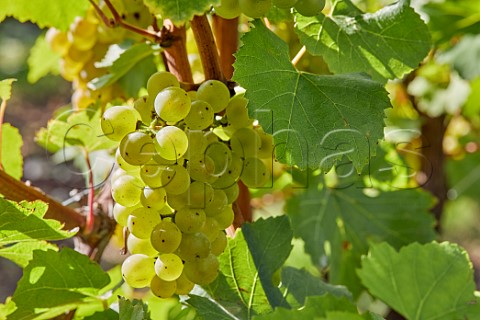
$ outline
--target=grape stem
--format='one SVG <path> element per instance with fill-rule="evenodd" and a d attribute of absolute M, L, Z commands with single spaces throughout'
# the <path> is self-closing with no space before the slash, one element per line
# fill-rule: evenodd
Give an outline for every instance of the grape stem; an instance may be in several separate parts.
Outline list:
<path fill-rule="evenodd" d="M 219 53 L 219 58 L 220 66 L 224 74 L 227 79 L 231 79 L 234 71 L 233 64 L 235 62 L 235 58 L 233 54 L 237 51 L 238 45 L 238 18 L 230 19 L 225 19 L 217 15 L 213 15 L 213 29 Z"/>
<path fill-rule="evenodd" d="M 164 63 L 167 70 L 176 76 L 179 81 L 193 83 L 193 78 L 188 57 L 186 45 L 186 31 L 185 26 L 178 27 L 174 25 L 172 21 L 166 18 L 162 30 L 168 30 L 168 35 L 169 33 L 174 40 L 164 51 Z"/>
<path fill-rule="evenodd" d="M 88 171 L 88 186 L 89 190 L 88 197 L 88 210 L 86 219 L 85 232 L 87 234 L 89 234 L 93 232 L 94 226 L 94 221 L 95 217 L 94 212 L 94 199 L 95 193 L 93 177 L 93 172 L 91 164 L 89 157 L 89 154 L 87 150 L 85 150 L 85 158 Z"/>
<path fill-rule="evenodd" d="M 304 45 L 298 52 L 292 60 L 291 63 L 295 66 L 297 65 L 300 60 L 306 52 L 306 48 Z"/>

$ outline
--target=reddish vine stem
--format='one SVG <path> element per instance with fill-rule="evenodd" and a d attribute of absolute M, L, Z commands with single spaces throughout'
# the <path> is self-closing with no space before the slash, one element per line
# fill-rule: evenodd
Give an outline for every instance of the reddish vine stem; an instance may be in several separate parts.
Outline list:
<path fill-rule="evenodd" d="M 213 17 L 213 28 L 216 41 L 219 53 L 219 58 L 220 66 L 226 78 L 229 80 L 232 78 L 234 69 L 233 64 L 235 60 L 234 54 L 237 50 L 238 46 L 238 18 L 230 19 L 225 19 L 215 15 Z"/>
<path fill-rule="evenodd" d="M 86 221 L 85 231 L 88 235 L 89 234 L 93 231 L 94 227 L 94 221 L 95 217 L 94 212 L 94 203 L 95 191 L 93 177 L 93 172 L 91 164 L 89 157 L 88 151 L 86 151 L 85 154 L 85 158 L 88 170 L 88 186 L 89 190 L 88 197 L 88 211 Z"/>
<path fill-rule="evenodd" d="M 166 47 L 164 51 L 164 60 L 166 63 L 166 69 L 177 77 L 178 80 L 184 82 L 193 83 L 193 78 L 190 66 L 188 59 L 188 55 L 186 45 L 186 31 L 184 26 L 179 27 L 175 26 L 171 20 L 167 19 L 164 22 L 164 30 L 168 30 L 169 34 L 171 35 L 173 40 L 170 46 Z"/>
<path fill-rule="evenodd" d="M 214 37 L 206 14 L 201 16 L 194 16 L 190 23 L 198 49 L 200 56 L 205 77 L 205 80 L 215 79 L 226 82 L 225 77 L 220 66 L 219 56 Z"/>

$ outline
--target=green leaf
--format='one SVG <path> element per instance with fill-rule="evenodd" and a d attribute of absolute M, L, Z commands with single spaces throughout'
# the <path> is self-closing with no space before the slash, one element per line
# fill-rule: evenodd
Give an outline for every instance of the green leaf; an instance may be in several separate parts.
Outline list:
<path fill-rule="evenodd" d="M 292 248 L 291 244 L 293 233 L 291 227 L 289 218 L 286 216 L 272 217 L 265 220 L 261 218 L 253 223 L 247 223 L 242 226 L 242 230 L 249 249 L 258 272 L 259 277 L 268 300 L 273 308 L 280 306 L 289 307 L 277 286 L 273 283 L 272 278 L 274 274 L 284 263 L 287 259 Z"/>
<path fill-rule="evenodd" d="M 434 242 L 423 245 L 416 243 L 404 247 L 398 252 L 392 247 L 385 243 L 373 245 L 368 255 L 362 262 L 362 267 L 358 273 L 364 284 L 371 293 L 386 303 L 409 320 L 443 319 L 442 320 L 464 319 L 472 303 L 476 301 L 474 296 L 475 284 L 473 277 L 473 269 L 467 253 L 456 244 Z"/>
<path fill-rule="evenodd" d="M 58 248 L 54 245 L 45 241 L 32 241 L 30 242 L 20 242 L 0 249 L 0 256 L 10 260 L 18 265 L 23 268 L 26 267 L 29 262 L 33 257 L 33 251 L 36 250 L 44 250 L 42 251 L 51 250 L 58 251 Z"/>
<path fill-rule="evenodd" d="M 23 174 L 23 158 L 21 150 L 23 144 L 23 140 L 19 130 L 8 123 L 0 124 L 2 128 L 1 133 L 1 157 L 0 161 L 2 165 L 5 172 L 16 179 L 20 179 Z"/>
<path fill-rule="evenodd" d="M 284 267 L 282 270 L 282 286 L 288 293 L 293 295 L 300 305 L 304 305 L 305 301 L 308 296 L 318 296 L 326 294 L 330 294 L 333 296 L 340 297 L 344 296 L 351 300 L 352 296 L 348 289 L 342 286 L 336 286 L 329 284 L 314 276 L 304 270 L 300 270 L 290 267 Z"/>
<path fill-rule="evenodd" d="M 191 294 L 186 302 L 195 308 L 200 319 L 207 320 L 213 319 L 224 320 L 237 320 L 237 318 L 229 314 L 217 303 L 205 297 L 198 296 Z"/>
<path fill-rule="evenodd" d="M 9 100 L 11 96 L 11 88 L 14 81 L 16 81 L 16 79 L 5 79 L 0 81 L 0 99 L 5 100 Z"/>
<path fill-rule="evenodd" d="M 56 152 L 65 148 L 65 147 L 80 146 L 91 152 L 97 150 L 113 148 L 117 143 L 109 139 L 104 135 L 100 125 L 101 109 L 85 109 L 80 111 L 73 111 L 69 110 L 59 116 L 55 119 L 49 121 L 47 128 L 40 129 L 36 136 L 36 141 L 43 147 L 52 152 Z"/>
<path fill-rule="evenodd" d="M 83 318 L 83 320 L 119 320 L 119 314 L 113 310 L 112 309 L 108 309 L 106 310 L 97 312 L 90 316 Z"/>
<path fill-rule="evenodd" d="M 150 313 L 148 310 L 148 306 L 140 300 L 135 299 L 131 301 L 123 297 L 119 297 L 119 320 L 150 320 Z"/>
<path fill-rule="evenodd" d="M 469 118 L 474 118 L 479 116 L 480 114 L 480 104 L 478 104 L 478 102 L 480 98 L 480 77 L 470 82 L 470 94 L 462 110 L 463 115 L 464 115 Z"/>
<path fill-rule="evenodd" d="M 360 14 L 353 17 L 340 15 L 326 16 L 322 14 L 315 17 L 305 17 L 299 14 L 296 15 L 296 31 L 300 38 L 301 43 L 306 46 L 307 50 L 314 55 L 321 55 L 328 65 L 331 71 L 335 73 L 366 72 L 374 79 L 381 82 L 391 79 L 399 78 L 417 67 L 430 50 L 430 35 L 427 27 L 420 17 L 409 5 L 406 1 L 400 1 L 374 13 Z"/>
<path fill-rule="evenodd" d="M 234 80 L 247 89 L 246 96 L 250 101 L 248 106 L 251 117 L 258 119 L 266 132 L 273 132 L 276 145 L 276 156 L 280 161 L 302 167 L 321 168 L 327 172 L 344 154 L 352 161 L 358 172 L 368 163 L 368 159 L 375 154 L 375 142 L 383 136 L 384 109 L 391 106 L 386 91 L 379 83 L 355 75 L 325 76 L 314 75 L 297 71 L 290 62 L 287 44 L 266 28 L 260 21 L 255 20 L 253 29 L 242 37 L 243 44 L 236 56 Z"/>
<path fill-rule="evenodd" d="M 478 201 L 478 191 L 480 187 L 480 153 L 476 152 L 476 153 L 466 153 L 463 158 L 457 159 L 448 159 L 446 166 L 447 177 L 450 188 L 449 192 L 452 198 L 456 198 L 462 196 L 467 196 Z"/>
<path fill-rule="evenodd" d="M 212 5 L 216 5 L 221 1 L 217 0 L 199 0 L 195 1 L 185 0 L 144 0 L 144 3 L 149 7 L 152 12 L 156 14 L 160 14 L 163 18 L 167 18 L 173 21 L 174 25 L 181 25 L 190 20 L 196 15 L 201 15 L 211 8 Z"/>
<path fill-rule="evenodd" d="M 30 54 L 27 61 L 29 69 L 27 79 L 32 84 L 36 82 L 50 73 L 53 74 L 59 74 L 59 63 L 60 55 L 57 53 L 51 50 L 43 35 L 38 37 L 34 45 L 30 50 Z"/>
<path fill-rule="evenodd" d="M 62 230 L 62 224 L 56 220 L 48 219 L 43 219 L 48 207 L 48 205 L 39 201 L 31 202 L 25 202 L 16 203 L 6 200 L 0 198 L 0 246 L 5 246 L 17 242 L 29 242 L 33 240 L 60 240 L 72 237 L 76 233 Z"/>
<path fill-rule="evenodd" d="M 52 307 L 62 312 L 76 308 L 79 304 L 86 303 L 90 299 L 95 298 L 99 291 L 110 282 L 108 274 L 103 271 L 100 266 L 85 256 L 69 248 L 65 247 L 59 252 L 51 250 L 44 251 L 36 250 L 33 254 L 33 258 L 24 271 L 12 299 L 16 303 L 17 310 L 8 318 L 13 320 L 20 319 L 24 320 L 33 319 L 38 315 L 49 312 Z"/>
<path fill-rule="evenodd" d="M 31 21 L 37 24 L 40 28 L 49 27 L 55 27 L 62 30 L 67 30 L 69 26 L 73 21 L 76 16 L 84 16 L 89 4 L 88 0 L 57 0 L 53 1 L 49 0 L 17 0 L 13 1 L 7 0 L 0 0 L 0 21 L 2 21 L 8 16 L 12 16 L 21 22 Z"/>
<path fill-rule="evenodd" d="M 440 63 L 448 64 L 454 68 L 460 75 L 463 79 L 471 80 L 480 76 L 480 67 L 478 64 L 478 57 L 480 53 L 480 36 L 476 35 L 465 35 L 454 47 L 447 51 L 440 54 L 437 61 Z"/>
<path fill-rule="evenodd" d="M 146 84 L 150 76 L 158 70 L 155 64 L 153 59 L 153 55 L 150 55 L 140 61 L 122 77 L 117 81 L 122 87 L 127 95 L 135 97 L 138 96 L 139 91 L 142 87 L 146 87 Z"/>
<path fill-rule="evenodd" d="M 90 89 L 95 90 L 101 89 L 114 83 L 124 76 L 138 64 L 143 60 L 147 58 L 152 55 L 153 51 L 152 46 L 148 44 L 144 43 L 140 43 L 134 45 L 130 47 L 126 50 L 121 53 L 119 57 L 115 60 L 109 68 L 109 72 L 105 75 L 94 79 L 90 81 L 88 85 Z M 147 83 L 141 83 L 140 85 L 144 85 Z"/>

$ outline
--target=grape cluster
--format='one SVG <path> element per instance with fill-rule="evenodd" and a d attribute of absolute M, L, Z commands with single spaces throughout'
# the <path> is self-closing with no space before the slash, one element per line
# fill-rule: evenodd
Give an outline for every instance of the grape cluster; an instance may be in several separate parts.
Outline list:
<path fill-rule="evenodd" d="M 238 180 L 241 179 L 248 187 L 260 187 L 267 183 L 271 174 L 266 165 L 273 152 L 272 136 L 267 134 L 249 118 L 246 106 L 248 101 L 240 94 L 230 98 L 230 91 L 224 83 L 214 80 L 204 81 L 196 91 L 184 91 L 173 74 L 161 71 L 152 75 L 147 82 L 148 95 L 135 100 L 134 107 L 116 106 L 106 109 L 100 123 L 105 136 L 120 143 L 115 156 L 119 168 L 112 174 L 112 196 L 116 202 L 113 211 L 116 221 L 128 229 L 127 247 L 131 254 L 122 265 L 123 278 L 131 286 L 137 288 L 149 286 L 155 295 L 164 298 L 177 294 L 187 294 L 195 284 L 206 285 L 217 277 L 219 264 L 217 257 L 223 252 L 227 244 L 225 229 L 232 224 L 234 217 L 232 206 L 239 193 Z"/>
<path fill-rule="evenodd" d="M 260 18 L 266 15 L 273 5 L 279 8 L 284 9 L 294 8 L 299 14 L 306 16 L 316 16 L 322 11 L 325 5 L 325 0 L 222 0 L 218 6 L 214 6 L 215 13 L 220 16 L 226 19 L 232 19 L 238 17 L 242 13 L 251 18 Z"/>
<path fill-rule="evenodd" d="M 72 105 L 78 109 L 85 108 L 99 100 L 104 103 L 111 101 L 112 97 L 121 95 L 119 86 L 115 85 L 96 91 L 87 88 L 88 82 L 107 73 L 106 68 L 95 66 L 105 55 L 110 45 L 121 42 L 126 39 L 139 40 L 138 35 L 121 28 L 110 28 L 105 25 L 91 6 L 85 17 L 77 17 L 66 32 L 51 27 L 46 34 L 46 40 L 53 51 L 61 55 L 60 66 L 60 73 L 64 79 L 72 82 L 74 91 L 72 98 Z M 153 20 L 148 9 L 141 0 L 116 0 L 111 3 L 126 22 L 142 27 L 147 27 Z M 112 18 L 109 10 L 104 2 L 100 1 L 99 6 L 108 18 Z"/>

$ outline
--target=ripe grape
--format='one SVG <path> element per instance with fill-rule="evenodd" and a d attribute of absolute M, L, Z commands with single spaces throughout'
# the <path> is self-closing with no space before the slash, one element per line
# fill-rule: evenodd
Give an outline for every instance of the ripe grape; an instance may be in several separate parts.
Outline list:
<path fill-rule="evenodd" d="M 161 279 L 157 276 L 154 276 L 151 281 L 150 284 L 150 288 L 153 294 L 158 297 L 163 298 L 168 298 L 172 297 L 175 293 L 177 286 L 177 282 L 175 281 L 166 281 Z"/>
<path fill-rule="evenodd" d="M 228 228 L 233 222 L 234 218 L 234 212 L 231 206 L 227 205 L 221 212 L 214 216 L 218 224 L 219 229 L 223 230 L 224 229 Z"/>
<path fill-rule="evenodd" d="M 153 117 L 154 108 L 152 103 L 149 103 L 148 96 L 144 96 L 139 98 L 134 102 L 134 108 L 139 114 L 143 123 L 148 124 L 152 121 Z"/>
<path fill-rule="evenodd" d="M 223 230 L 219 230 L 221 231 L 218 231 L 217 236 L 211 243 L 211 253 L 217 256 L 221 254 L 225 249 L 228 243 L 227 239 L 226 234 Z"/>
<path fill-rule="evenodd" d="M 183 166 L 179 165 L 170 165 L 165 168 L 167 169 L 162 171 L 161 176 L 162 184 L 168 194 L 174 195 L 178 195 L 183 193 L 187 191 L 190 185 L 190 176 L 187 170 Z"/>
<path fill-rule="evenodd" d="M 175 293 L 179 295 L 187 295 L 193 289 L 195 284 L 187 278 L 184 272 L 183 272 L 177 280 L 176 278 L 176 283 L 177 285 Z"/>
<path fill-rule="evenodd" d="M 130 107 L 124 106 L 115 106 L 108 109 L 103 113 L 101 121 L 101 127 L 103 132 L 106 137 L 110 139 L 115 141 L 119 141 L 127 134 L 131 132 L 135 131 L 138 119 L 140 121 L 140 116 L 136 110 Z"/>
<path fill-rule="evenodd" d="M 189 129 L 198 130 L 202 130 L 207 128 L 212 125 L 214 117 L 214 113 L 213 109 L 208 102 L 202 100 L 198 100 L 191 103 L 191 107 L 189 113 L 184 119 L 185 123 Z"/>
<path fill-rule="evenodd" d="M 132 211 L 127 221 L 127 226 L 129 231 L 138 238 L 145 239 L 149 238 L 154 227 L 156 225 L 161 222 L 161 218 L 159 214 L 156 210 L 141 207 Z"/>
<path fill-rule="evenodd" d="M 272 0 L 239 0 L 239 5 L 243 13 L 247 16 L 251 18 L 258 18 L 262 17 L 267 14 L 270 9 L 272 5 Z"/>
<path fill-rule="evenodd" d="M 135 254 L 130 256 L 123 262 L 122 267 L 122 275 L 126 283 L 130 286 L 134 288 L 142 288 L 148 286 L 155 275 L 154 262 L 154 258 L 148 256 L 143 254 Z"/>
<path fill-rule="evenodd" d="M 155 271 L 158 277 L 163 280 L 168 281 L 173 281 L 179 278 L 183 270 L 183 263 L 181 259 L 175 254 L 171 253 L 161 254 L 158 258 L 155 263 Z"/>
<path fill-rule="evenodd" d="M 219 5 L 215 6 L 214 5 L 215 12 L 217 15 L 225 19 L 232 19 L 237 17 L 241 15 L 241 11 L 238 0 L 221 0 Z"/>
<path fill-rule="evenodd" d="M 158 251 L 162 253 L 171 253 L 175 251 L 179 246 L 182 240 L 182 234 L 179 228 L 171 221 L 164 219 L 154 227 L 151 233 L 150 238 L 153 247 Z"/>
<path fill-rule="evenodd" d="M 206 258 L 210 252 L 210 243 L 207 237 L 202 233 L 197 232 L 192 234 L 183 234 L 181 242 L 178 248 L 177 252 L 180 258 L 185 261 L 194 261 L 198 259 Z"/>
<path fill-rule="evenodd" d="M 215 169 L 215 165 L 213 161 L 209 156 L 199 154 L 190 158 L 187 165 L 187 169 L 192 179 L 202 182 L 207 182 L 212 183 L 218 178 L 214 174 Z"/>
<path fill-rule="evenodd" d="M 207 80 L 201 84 L 197 91 L 197 99 L 205 101 L 210 104 L 213 109 L 214 113 L 218 113 L 224 110 L 227 106 L 230 99 L 230 92 L 226 85 L 222 82 L 217 80 Z"/>
<path fill-rule="evenodd" d="M 167 87 L 158 93 L 155 99 L 154 104 L 155 110 L 158 115 L 165 121 L 174 123 L 179 121 L 183 119 L 187 116 L 190 111 L 191 107 L 191 102 L 190 98 L 186 92 L 182 89 L 178 87 Z"/>
<path fill-rule="evenodd" d="M 218 274 L 218 270 L 219 264 L 217 257 L 210 253 L 207 257 L 186 262 L 184 268 L 186 276 L 193 282 L 202 285 L 206 285 L 214 281 Z"/>
<path fill-rule="evenodd" d="M 120 153 L 123 159 L 128 163 L 132 165 L 139 166 L 149 161 L 152 157 L 155 152 L 155 147 L 152 138 L 147 134 L 139 131 L 135 131 L 128 134 L 121 140 L 119 147 Z"/>
<path fill-rule="evenodd" d="M 168 87 L 180 87 L 179 81 L 177 79 L 172 73 L 164 71 L 160 71 L 151 75 L 147 82 L 147 87 L 148 95 L 151 96 L 156 97 L 159 92 Z"/>
<path fill-rule="evenodd" d="M 253 188 L 257 188 L 265 185 L 270 177 L 269 173 L 265 165 L 261 160 L 257 158 L 252 157 L 245 159 L 243 170 L 241 175 L 241 179 L 245 184 L 247 186 Z"/>
<path fill-rule="evenodd" d="M 128 218 L 131 212 L 136 209 L 140 207 L 141 206 L 137 204 L 136 206 L 130 207 L 126 207 L 116 202 L 113 208 L 113 215 L 116 222 L 120 225 L 124 227 L 126 227 L 127 226 Z"/>
<path fill-rule="evenodd" d="M 214 194 L 213 199 L 210 203 L 206 205 L 205 210 L 206 216 L 210 217 L 216 215 L 222 211 L 228 203 L 228 199 L 226 194 L 223 190 L 219 189 L 214 189 Z"/>
<path fill-rule="evenodd" d="M 184 131 L 174 126 L 165 126 L 158 131 L 156 135 L 156 139 L 157 143 L 155 146 L 157 151 L 160 156 L 168 160 L 174 160 L 178 159 L 184 155 L 187 150 L 188 146 L 188 140 L 187 136 Z"/>
<path fill-rule="evenodd" d="M 123 206 L 130 207 L 134 206 L 140 202 L 140 197 L 143 187 L 143 183 L 138 178 L 131 176 L 127 174 L 119 177 L 112 183 L 111 190 L 112 196 L 115 201 Z"/>
<path fill-rule="evenodd" d="M 199 231 L 203 226 L 206 220 L 206 216 L 204 210 L 200 209 L 192 209 L 184 207 L 184 208 L 178 210 L 175 215 L 175 222 L 179 229 L 184 233 L 193 233 Z"/>
<path fill-rule="evenodd" d="M 241 128 L 236 131 L 232 136 L 230 142 L 232 151 L 240 156 L 245 158 L 250 157 L 256 157 L 259 151 L 261 145 L 261 141 L 260 137 L 255 130 L 248 128 Z"/>
<path fill-rule="evenodd" d="M 153 189 L 148 187 L 145 187 L 142 192 L 141 197 L 140 199 L 143 206 L 150 209 L 159 210 L 163 208 L 165 206 L 167 197 L 165 189 L 161 188 L 157 188 Z"/>

